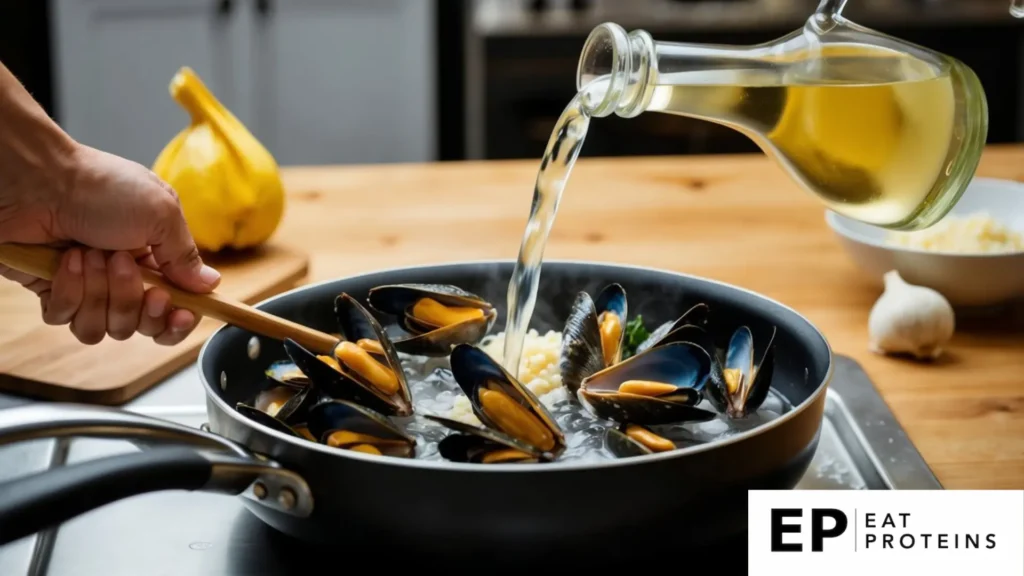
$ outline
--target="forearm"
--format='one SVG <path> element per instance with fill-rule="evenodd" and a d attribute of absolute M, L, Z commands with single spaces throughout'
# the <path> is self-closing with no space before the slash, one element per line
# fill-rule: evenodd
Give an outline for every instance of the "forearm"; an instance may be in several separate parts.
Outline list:
<path fill-rule="evenodd" d="M 77 143 L 52 120 L 12 73 L 0 61 L 0 228 L 8 228 L 15 213 L 22 214 L 27 210 L 37 213 L 52 204 L 71 184 L 74 172 L 72 168 Z M 0 229 L 0 241 L 4 235 L 4 230 Z"/>

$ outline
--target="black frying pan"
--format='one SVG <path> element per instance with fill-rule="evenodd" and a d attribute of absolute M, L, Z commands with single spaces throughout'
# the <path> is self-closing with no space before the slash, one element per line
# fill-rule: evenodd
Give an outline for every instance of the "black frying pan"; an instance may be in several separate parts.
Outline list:
<path fill-rule="evenodd" d="M 747 489 L 792 489 L 806 471 L 817 446 L 832 363 L 831 349 L 820 332 L 797 312 L 759 295 L 720 283 L 664 271 L 603 264 L 551 261 L 544 264 L 532 328 L 561 330 L 578 290 L 595 294 L 608 283 L 621 283 L 629 294 L 630 317 L 641 313 L 650 327 L 673 320 L 696 303 L 707 303 L 717 326 L 749 325 L 757 332 L 777 326 L 773 387 L 795 407 L 777 420 L 728 439 L 657 454 L 585 465 L 564 463 L 478 465 L 391 458 L 347 452 L 292 437 L 249 420 L 234 409 L 236 402 L 253 397 L 270 362 L 286 358 L 282 343 L 261 338 L 258 359 L 251 359 L 250 333 L 231 326 L 218 330 L 203 347 L 199 360 L 202 382 L 207 395 L 208 431 L 200 431 L 114 409 L 39 404 L 0 412 L 0 445 L 30 438 L 79 435 L 129 438 L 148 449 L 49 471 L 0 485 L 0 545 L 119 499 L 156 490 L 177 489 L 217 491 L 241 495 L 248 509 L 270 526 L 299 539 L 328 543 L 337 553 L 350 544 L 363 553 L 384 541 L 405 553 L 456 553 L 465 558 L 513 549 L 520 560 L 550 553 L 613 556 L 650 548 L 655 541 L 671 547 L 720 541 L 746 532 Z M 395 269 L 302 287 L 262 303 L 260 309 L 326 332 L 338 332 L 333 308 L 336 295 L 344 291 L 363 302 L 373 286 L 400 283 L 451 283 L 489 299 L 500 312 L 492 332 L 502 331 L 511 262 L 482 262 Z"/>

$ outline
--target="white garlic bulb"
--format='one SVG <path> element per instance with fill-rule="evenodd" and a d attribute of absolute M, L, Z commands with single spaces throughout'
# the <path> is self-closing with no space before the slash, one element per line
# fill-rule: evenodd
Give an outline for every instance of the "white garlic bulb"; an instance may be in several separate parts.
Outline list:
<path fill-rule="evenodd" d="M 930 288 L 909 284 L 893 269 L 884 275 L 884 291 L 872 308 L 869 318 L 869 350 L 881 354 L 908 354 L 918 359 L 934 359 L 940 355 L 943 347 L 953 336 L 955 319 L 952 307 L 940 293 Z"/>

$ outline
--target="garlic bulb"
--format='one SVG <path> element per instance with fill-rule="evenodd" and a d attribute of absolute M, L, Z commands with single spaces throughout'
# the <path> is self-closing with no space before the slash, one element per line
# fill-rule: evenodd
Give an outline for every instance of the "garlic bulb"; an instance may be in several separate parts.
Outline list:
<path fill-rule="evenodd" d="M 884 275 L 884 291 L 872 308 L 869 318 L 869 347 L 872 352 L 883 354 L 908 354 L 918 359 L 934 359 L 940 355 L 943 347 L 953 336 L 955 321 L 953 309 L 945 297 L 933 289 L 909 284 L 903 280 L 897 271 L 893 270 Z"/>

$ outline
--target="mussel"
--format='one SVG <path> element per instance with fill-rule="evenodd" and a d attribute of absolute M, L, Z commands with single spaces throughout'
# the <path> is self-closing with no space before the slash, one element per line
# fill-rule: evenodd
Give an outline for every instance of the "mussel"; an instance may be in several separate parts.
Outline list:
<path fill-rule="evenodd" d="M 774 363 L 774 340 L 777 330 L 773 326 L 770 333 L 757 347 L 750 327 L 740 326 L 732 332 L 724 349 L 716 346 L 714 335 L 703 327 L 707 318 L 707 307 L 699 303 L 673 323 L 664 325 L 645 341 L 648 349 L 674 343 L 692 343 L 709 352 L 712 360 L 706 386 L 703 387 L 704 395 L 716 409 L 733 418 L 742 418 L 756 411 L 765 400 L 769 391 Z"/>
<path fill-rule="evenodd" d="M 299 389 L 280 384 L 272 380 L 258 393 L 251 403 L 238 402 L 235 409 L 248 418 L 274 429 L 285 433 L 303 437 L 302 431 L 310 410 L 321 398 L 318 390 L 310 386 Z"/>
<path fill-rule="evenodd" d="M 347 293 L 342 293 L 336 297 L 334 309 L 336 318 L 340 331 L 339 336 L 344 340 L 353 344 L 369 354 L 381 359 L 394 358 L 396 365 L 400 364 L 393 342 L 389 339 L 381 340 L 379 335 L 386 332 L 377 320 L 357 300 Z"/>
<path fill-rule="evenodd" d="M 437 357 L 447 356 L 455 345 L 462 344 L 477 344 L 485 337 L 495 322 L 497 311 L 492 305 L 477 295 L 451 285 L 418 284 L 376 286 L 368 292 L 368 306 L 379 312 L 397 317 L 399 325 L 412 336 L 393 340 L 396 350 L 407 354 Z"/>
<path fill-rule="evenodd" d="M 285 386 L 298 389 L 306 387 L 310 384 L 309 378 L 304 375 L 294 362 L 288 360 L 276 361 L 265 371 L 265 375 L 270 379 Z"/>
<path fill-rule="evenodd" d="M 540 453 L 543 460 L 553 460 L 565 450 L 565 437 L 552 415 L 533 393 L 504 370 L 502 366 L 481 349 L 467 344 L 460 344 L 453 349 L 450 359 L 450 366 L 454 378 L 471 403 L 474 414 L 489 429 L 500 432 L 510 437 Z"/>
<path fill-rule="evenodd" d="M 401 430 L 384 415 L 373 410 L 348 401 L 334 399 L 319 403 L 310 410 L 308 422 L 308 429 L 315 441 L 337 448 L 370 454 L 410 458 L 415 456 L 416 441 Z"/>
<path fill-rule="evenodd" d="M 707 323 L 710 312 L 710 308 L 705 303 L 697 303 L 675 320 L 662 324 L 641 343 L 637 346 L 636 353 L 641 353 L 655 346 L 672 341 L 670 336 L 679 336 L 679 329 L 698 328 L 702 330 Z M 707 348 L 710 353 L 714 348 Z"/>
<path fill-rule="evenodd" d="M 653 425 L 712 420 L 715 416 L 714 412 L 695 407 L 702 398 L 702 391 L 711 372 L 712 356 L 702 347 L 692 342 L 675 342 L 657 346 L 589 376 L 581 382 L 579 396 L 597 417 L 625 424 Z"/>
<path fill-rule="evenodd" d="M 423 416 L 456 432 L 448 435 L 438 443 L 439 454 L 444 458 L 453 462 L 490 464 L 499 463 L 534 463 L 549 459 L 543 452 L 508 435 L 493 429 L 464 423 L 459 421 L 434 415 Z"/>
<path fill-rule="evenodd" d="M 310 408 L 320 400 L 319 391 L 311 386 L 296 390 L 283 385 L 270 388 L 262 392 L 256 397 L 254 407 L 290 424 L 298 422 L 304 422 Z"/>
<path fill-rule="evenodd" d="M 626 292 L 621 285 L 614 283 L 603 288 L 595 301 L 585 292 L 579 292 L 563 329 L 560 368 L 562 383 L 574 398 L 583 379 L 622 360 L 628 311 Z"/>
<path fill-rule="evenodd" d="M 413 405 L 405 374 L 396 350 L 386 333 L 369 311 L 346 293 L 336 297 L 335 308 L 344 336 L 355 340 L 345 339 L 340 342 L 331 356 L 314 354 L 293 340 L 285 339 L 284 346 L 286 353 L 305 375 L 310 378 L 312 385 L 333 398 L 357 403 L 389 416 L 410 416 L 413 412 Z M 369 349 L 359 343 L 370 339 L 378 344 Z M 370 352 L 380 346 L 381 355 Z"/>
<path fill-rule="evenodd" d="M 746 326 L 740 326 L 732 334 L 724 353 L 724 360 L 719 361 L 716 357 L 715 377 L 710 379 L 705 389 L 705 395 L 716 408 L 733 418 L 742 418 L 757 411 L 766 398 L 770 389 L 774 368 L 774 342 L 777 329 L 772 327 L 770 334 L 760 341 L 756 341 L 750 328 Z"/>
<path fill-rule="evenodd" d="M 609 429 L 606 434 L 606 441 L 609 451 L 621 458 L 651 454 L 657 452 L 670 451 L 676 449 L 675 443 L 668 439 L 660 436 L 645 427 L 635 424 L 624 424 L 619 427 Z"/>
<path fill-rule="evenodd" d="M 300 432 L 282 421 L 248 404 L 239 402 L 236 406 L 236 410 L 245 417 L 257 423 L 283 433 L 298 437 L 303 437 Z"/>

